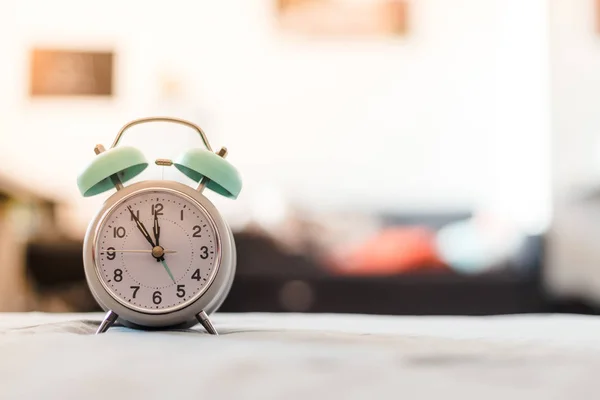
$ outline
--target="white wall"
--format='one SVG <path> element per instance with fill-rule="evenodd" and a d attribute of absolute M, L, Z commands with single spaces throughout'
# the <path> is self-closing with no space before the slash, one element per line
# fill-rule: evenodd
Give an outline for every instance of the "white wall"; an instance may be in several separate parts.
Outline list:
<path fill-rule="evenodd" d="M 600 101 L 600 35 L 595 17 L 598 13 L 596 1 L 590 0 L 572 1 L 568 0 L 551 0 L 550 23 L 552 82 L 553 184 L 553 194 L 556 204 L 554 229 L 551 236 L 548 272 L 548 282 L 557 294 L 576 296 L 583 295 L 600 303 L 600 232 L 599 201 L 584 203 L 580 199 L 585 193 L 600 188 L 600 113 L 597 108 Z"/>
<path fill-rule="evenodd" d="M 553 126 L 556 159 L 555 168 L 556 195 L 566 194 L 571 189 L 579 188 L 597 181 L 600 176 L 600 113 L 598 113 L 598 102 L 600 98 L 600 35 L 595 16 L 598 12 L 596 2 L 592 0 L 579 1 L 553 0 L 551 11 L 551 34 L 552 50 L 551 54 L 552 76 L 552 86 Z"/>
<path fill-rule="evenodd" d="M 0 144 L 5 162 L 0 168 L 20 174 L 41 187 L 64 196 L 76 204 L 78 226 L 84 224 L 102 199 L 80 200 L 75 185 L 76 172 L 93 157 L 94 143 L 109 144 L 119 127 L 129 119 L 154 113 L 181 115 L 201 123 L 217 147 L 224 144 L 230 148 L 230 159 L 243 173 L 246 186 L 238 204 L 221 202 L 228 211 L 245 210 L 259 190 L 273 185 L 289 197 L 315 207 L 406 208 L 460 208 L 489 204 L 531 225 L 545 221 L 549 207 L 547 107 L 543 100 L 547 94 L 546 25 L 546 1 L 488 0 L 413 0 L 410 36 L 396 41 L 317 42 L 279 36 L 275 30 L 270 0 L 170 1 L 168 9 L 163 2 L 106 1 L 93 3 L 70 0 L 2 0 L 9 13 L 0 14 L 1 55 L 11 62 L 0 62 L 0 104 L 4 105 L 0 121 Z M 27 50 L 34 45 L 116 48 L 118 52 L 117 97 L 111 101 L 30 101 L 26 96 Z M 178 98 L 162 99 L 158 80 L 162 74 L 175 74 L 186 88 Z M 149 157 L 167 157 L 194 138 L 190 135 L 184 140 L 162 140 L 159 147 L 143 143 Z"/>

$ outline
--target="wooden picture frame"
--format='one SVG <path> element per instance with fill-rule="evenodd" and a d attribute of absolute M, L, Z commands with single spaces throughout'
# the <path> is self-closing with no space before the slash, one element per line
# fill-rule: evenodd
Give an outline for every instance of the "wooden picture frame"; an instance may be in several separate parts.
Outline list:
<path fill-rule="evenodd" d="M 329 37 L 394 37 L 407 35 L 409 28 L 409 0 L 376 0 L 360 2 L 349 0 L 276 0 L 277 19 L 280 27 L 283 31 L 299 34 L 306 36 Z"/>
<path fill-rule="evenodd" d="M 114 53 L 110 51 L 90 51 L 59 49 L 36 48 L 31 51 L 30 58 L 29 93 L 31 97 L 52 96 L 100 96 L 109 97 L 113 95 L 114 72 Z"/>

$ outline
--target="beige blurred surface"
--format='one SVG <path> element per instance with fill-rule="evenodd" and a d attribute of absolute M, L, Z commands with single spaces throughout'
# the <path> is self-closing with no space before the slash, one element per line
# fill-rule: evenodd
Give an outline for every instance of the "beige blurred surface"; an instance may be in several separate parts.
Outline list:
<path fill-rule="evenodd" d="M 350 315 L 216 314 L 213 319 L 222 336 L 212 337 L 197 329 L 173 332 L 141 332 L 118 327 L 101 336 L 91 335 L 102 318 L 101 314 L 0 314 L 0 385 L 4 399 L 44 399 L 163 398 L 250 398 L 273 399 L 317 398 L 506 399 L 551 399 L 593 398 L 598 385 L 597 372 L 600 365 L 600 319 L 594 317 L 545 315 L 485 317 L 397 317 Z"/>

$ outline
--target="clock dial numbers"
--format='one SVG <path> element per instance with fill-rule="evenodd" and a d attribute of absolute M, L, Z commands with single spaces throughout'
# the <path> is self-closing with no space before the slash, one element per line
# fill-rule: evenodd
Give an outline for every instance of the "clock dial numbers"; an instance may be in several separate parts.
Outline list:
<path fill-rule="evenodd" d="M 113 237 L 116 238 L 121 238 L 125 237 L 126 233 L 126 231 L 124 227 L 120 226 L 118 227 L 114 227 L 113 230 Z"/>
<path fill-rule="evenodd" d="M 138 291 L 140 288 L 140 286 L 130 286 L 130 289 L 134 290 L 133 291 L 132 296 L 135 300 Z"/>
<path fill-rule="evenodd" d="M 155 203 L 157 204 L 152 204 L 151 209 L 151 214 L 154 215 L 158 216 L 163 215 L 163 213 L 162 211 L 164 207 L 162 203 Z"/>
<path fill-rule="evenodd" d="M 113 260 L 116 258 L 116 254 L 115 250 L 117 250 L 113 247 L 108 247 L 106 252 L 106 256 L 107 260 Z"/>
<path fill-rule="evenodd" d="M 205 259 L 207 259 L 209 255 L 208 251 L 208 247 L 206 246 L 202 246 L 200 250 L 201 250 L 200 258 Z"/>
<path fill-rule="evenodd" d="M 192 273 L 191 279 L 193 279 L 197 281 L 200 281 L 201 277 L 200 273 L 200 269 L 196 269 L 193 274 Z"/>
<path fill-rule="evenodd" d="M 123 279 L 123 272 L 122 270 L 117 268 L 114 272 L 114 278 L 115 282 L 121 282 Z"/>
<path fill-rule="evenodd" d="M 152 312 L 159 312 L 185 306 L 204 290 L 216 272 L 218 257 L 218 237 L 209 215 L 193 201 L 172 191 L 148 190 L 132 196 L 115 206 L 105 218 L 97 233 L 96 248 L 96 266 L 102 282 L 111 295 L 124 304 L 132 308 Z"/>

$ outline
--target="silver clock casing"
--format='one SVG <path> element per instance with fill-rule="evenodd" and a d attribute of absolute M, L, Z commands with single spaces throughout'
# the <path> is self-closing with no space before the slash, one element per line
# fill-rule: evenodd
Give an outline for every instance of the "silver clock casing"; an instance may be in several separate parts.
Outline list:
<path fill-rule="evenodd" d="M 127 326 L 146 329 L 176 327 L 180 328 L 194 326 L 197 322 L 195 316 L 203 310 L 209 315 L 215 312 L 221 305 L 227 296 L 232 285 L 236 267 L 236 253 L 235 244 L 231 230 L 214 205 L 203 195 L 189 186 L 173 181 L 143 181 L 128 186 L 118 191 L 108 198 L 90 223 L 85 236 L 83 248 L 83 260 L 86 279 L 91 292 L 97 302 L 104 311 L 113 310 L 119 317 L 119 322 Z M 212 276 L 211 281 L 193 298 L 182 305 L 159 311 L 147 312 L 125 302 L 112 294 L 100 277 L 95 260 L 95 245 L 99 228 L 114 208 L 127 199 L 140 193 L 154 190 L 169 191 L 186 198 L 205 211 L 216 232 L 217 250 L 217 259 L 215 265 L 216 272 Z"/>

